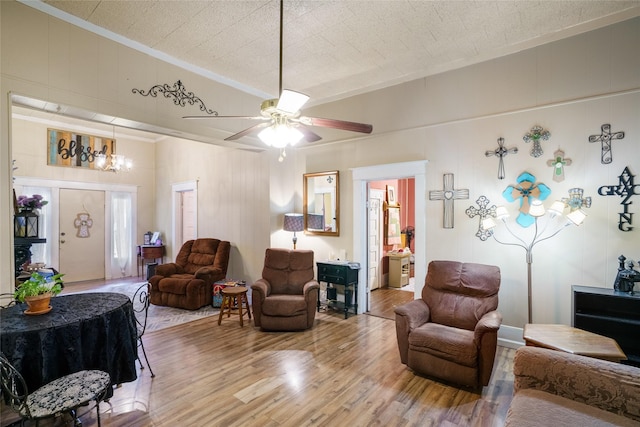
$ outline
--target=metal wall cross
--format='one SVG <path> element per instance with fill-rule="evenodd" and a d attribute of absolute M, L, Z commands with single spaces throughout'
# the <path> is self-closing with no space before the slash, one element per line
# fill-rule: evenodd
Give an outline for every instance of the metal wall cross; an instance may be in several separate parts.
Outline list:
<path fill-rule="evenodd" d="M 611 144 L 612 140 L 619 139 L 624 139 L 625 133 L 621 131 L 613 133 L 611 133 L 611 124 L 603 124 L 601 127 L 602 134 L 598 135 L 590 135 L 588 141 L 591 143 L 597 142 L 601 142 L 601 164 L 610 164 L 612 161 L 612 148 Z"/>
<path fill-rule="evenodd" d="M 550 132 L 547 130 L 545 130 L 540 126 L 535 125 L 530 131 L 530 132 L 524 135 L 523 139 L 526 143 L 533 142 L 533 145 L 531 149 L 530 153 L 532 157 L 539 157 L 543 154 L 543 150 L 540 141 L 543 140 L 548 140 L 550 136 Z"/>
<path fill-rule="evenodd" d="M 469 189 L 454 189 L 454 176 L 451 172 L 443 175 L 443 190 L 434 190 L 429 192 L 429 200 L 443 200 L 444 204 L 443 209 L 443 228 L 454 228 L 454 200 L 465 199 L 469 198 Z"/>
<path fill-rule="evenodd" d="M 554 158 L 547 161 L 548 166 L 554 167 L 553 174 L 553 180 L 557 182 L 561 182 L 565 179 L 564 172 L 564 166 L 568 166 L 571 165 L 572 161 L 571 159 L 565 158 L 565 154 L 563 150 L 558 149 L 554 153 Z"/>
<path fill-rule="evenodd" d="M 497 141 L 499 146 L 496 150 L 487 150 L 484 155 L 488 157 L 495 156 L 499 158 L 498 179 L 505 179 L 505 171 L 504 162 L 503 158 L 510 153 L 516 154 L 518 151 L 517 147 L 510 148 L 508 149 L 504 147 L 504 138 L 500 137 Z"/>
<path fill-rule="evenodd" d="M 493 204 L 490 208 L 486 208 L 490 201 L 486 196 L 482 195 L 476 200 L 476 202 L 480 208 L 478 210 L 475 206 L 471 206 L 464 212 L 471 218 L 478 216 L 479 218 L 479 226 L 477 231 L 475 235 L 481 240 L 484 241 L 488 239 L 491 235 L 490 231 L 483 228 L 482 224 L 484 219 L 488 217 L 496 217 L 496 211 L 497 207 Z"/>

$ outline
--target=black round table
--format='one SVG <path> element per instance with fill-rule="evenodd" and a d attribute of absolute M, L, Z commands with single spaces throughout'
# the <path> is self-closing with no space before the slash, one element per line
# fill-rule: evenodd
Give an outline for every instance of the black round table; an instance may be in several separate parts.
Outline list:
<path fill-rule="evenodd" d="M 116 293 L 80 293 L 54 297 L 51 301 L 52 310 L 48 313 L 40 315 L 28 315 L 23 313 L 27 308 L 26 304 L 20 304 L 0 310 L 0 349 L 25 379 L 29 391 L 34 391 L 41 386 L 65 375 L 82 370 L 93 369 L 101 370 L 109 373 L 113 385 L 133 381 L 137 378 L 135 364 L 137 357 L 137 333 L 132 303 L 127 295 Z"/>

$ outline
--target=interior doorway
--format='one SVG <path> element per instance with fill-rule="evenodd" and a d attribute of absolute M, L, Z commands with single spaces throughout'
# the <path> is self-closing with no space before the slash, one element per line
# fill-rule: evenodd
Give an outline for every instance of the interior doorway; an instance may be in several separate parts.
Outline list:
<path fill-rule="evenodd" d="M 175 254 L 182 247 L 183 243 L 189 240 L 197 238 L 198 232 L 197 226 L 198 222 L 197 209 L 197 180 L 172 185 L 173 215 L 172 221 L 173 235 L 172 247 Z"/>
<path fill-rule="evenodd" d="M 427 258 L 426 249 L 426 197 L 426 159 L 417 161 L 371 166 L 352 169 L 353 186 L 353 243 L 354 259 L 363 260 L 359 274 L 358 301 L 358 309 L 361 313 L 369 310 L 371 303 L 371 290 L 368 285 L 367 276 L 369 268 L 367 238 L 368 234 L 367 211 L 368 183 L 372 181 L 379 181 L 389 179 L 413 178 L 415 186 L 415 202 L 413 211 L 415 220 L 414 243 L 415 253 L 422 254 L 415 259 L 414 277 L 424 277 L 426 273 L 426 262 Z M 423 285 L 422 281 L 417 281 L 414 287 L 413 298 L 420 297 Z"/>

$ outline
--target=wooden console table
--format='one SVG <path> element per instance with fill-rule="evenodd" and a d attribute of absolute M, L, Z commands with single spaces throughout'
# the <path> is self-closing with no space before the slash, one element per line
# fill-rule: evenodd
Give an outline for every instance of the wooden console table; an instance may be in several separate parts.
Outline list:
<path fill-rule="evenodd" d="M 614 339 L 565 325 L 557 324 L 525 324 L 523 334 L 526 345 L 552 349 L 574 354 L 607 360 L 617 362 L 628 359 Z"/>
<path fill-rule="evenodd" d="M 157 262 L 159 259 L 161 264 L 164 263 L 164 245 L 138 245 L 138 253 L 137 272 L 140 277 L 140 268 L 141 266 L 144 273 L 145 260 L 153 260 L 153 262 Z"/>
<path fill-rule="evenodd" d="M 349 310 L 353 309 L 354 314 L 357 314 L 357 299 L 359 264 L 357 263 L 339 262 L 317 262 L 318 282 L 323 282 L 327 283 L 327 299 L 326 303 L 327 307 L 334 307 L 343 308 L 345 319 L 348 317 Z M 344 290 L 345 299 L 344 303 L 337 301 L 336 296 L 330 298 L 328 290 L 330 284 L 344 286 Z M 321 307 L 320 294 L 318 292 L 318 299 L 317 308 L 319 313 Z"/>

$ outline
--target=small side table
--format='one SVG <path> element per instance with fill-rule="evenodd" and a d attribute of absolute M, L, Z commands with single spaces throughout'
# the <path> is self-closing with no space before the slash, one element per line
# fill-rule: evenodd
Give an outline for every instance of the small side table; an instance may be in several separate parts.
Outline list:
<path fill-rule="evenodd" d="M 152 260 L 156 263 L 159 259 L 161 264 L 164 263 L 164 245 L 138 245 L 138 276 L 140 276 L 140 266 L 144 270 L 145 260 Z"/>
<path fill-rule="evenodd" d="M 238 314 L 240 321 L 240 326 L 243 327 L 243 319 L 244 315 L 243 310 L 243 302 L 244 302 L 248 318 L 251 319 L 251 312 L 248 303 L 247 292 L 247 288 L 242 286 L 231 287 L 223 288 L 221 291 L 223 297 L 218 321 L 218 325 L 221 325 L 222 319 L 225 313 L 229 318 L 231 314 Z M 237 305 L 238 313 L 232 313 L 232 309 Z"/>

